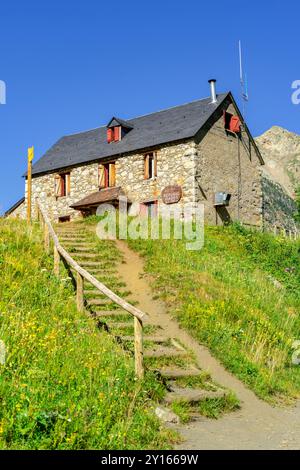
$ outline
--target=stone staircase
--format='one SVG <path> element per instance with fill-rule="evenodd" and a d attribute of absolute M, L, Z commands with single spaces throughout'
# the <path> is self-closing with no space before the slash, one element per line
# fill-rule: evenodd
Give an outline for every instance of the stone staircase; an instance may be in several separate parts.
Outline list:
<path fill-rule="evenodd" d="M 153 321 L 150 316 L 149 322 L 144 323 L 144 358 L 146 369 L 154 372 L 159 380 L 164 383 L 166 390 L 164 402 L 167 406 L 175 402 L 184 402 L 194 406 L 203 400 L 224 398 L 228 392 L 212 383 L 208 375 L 197 367 L 192 351 L 186 349 L 177 338 L 170 337 L 165 329 Z M 58 224 L 55 228 L 61 244 L 79 264 L 101 282 L 105 284 L 117 294 L 133 304 L 132 300 L 124 282 L 120 282 L 118 275 L 117 266 L 119 261 L 116 247 L 112 248 L 114 242 L 98 240 L 94 227 L 82 221 Z M 134 344 L 134 324 L 132 315 L 119 307 L 97 290 L 92 285 L 85 281 L 84 289 L 85 303 L 86 310 L 97 320 L 97 325 L 112 334 L 126 350 L 133 350 Z"/>

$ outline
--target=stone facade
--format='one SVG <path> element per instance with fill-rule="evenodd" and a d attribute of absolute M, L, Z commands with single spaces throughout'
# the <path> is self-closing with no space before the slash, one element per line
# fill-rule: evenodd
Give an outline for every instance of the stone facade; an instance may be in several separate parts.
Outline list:
<path fill-rule="evenodd" d="M 243 132 L 243 139 L 250 151 L 246 150 L 243 144 L 234 134 L 226 132 L 224 126 L 224 119 L 222 115 L 212 126 L 205 136 L 195 148 L 196 169 L 196 201 L 205 204 L 205 219 L 207 224 L 220 224 L 236 220 L 248 225 L 262 226 L 262 193 L 260 163 L 256 152 L 247 135 Z M 225 192 L 231 194 L 229 205 L 216 209 L 214 205 L 215 192 Z M 229 113 L 236 114 L 235 108 L 231 104 L 227 110 Z"/>
<path fill-rule="evenodd" d="M 64 172 L 70 171 L 70 194 L 67 196 L 59 197 L 55 196 L 55 173 L 34 177 L 32 180 L 32 198 L 33 216 L 36 216 L 36 206 L 34 201 L 37 197 L 41 201 L 50 218 L 57 221 L 59 217 L 69 216 L 73 218 L 81 216 L 79 212 L 70 208 L 70 206 L 85 196 L 98 190 L 98 163 L 94 163 L 88 165 L 80 166 L 64 170 Z M 25 197 L 25 206 L 27 203 L 27 198 Z M 25 195 L 27 194 L 26 186 L 25 188 Z"/>
<path fill-rule="evenodd" d="M 193 203 L 195 200 L 195 163 L 193 157 L 195 143 L 191 140 L 184 143 L 169 145 L 156 149 L 157 165 L 157 176 L 152 179 L 144 179 L 144 153 L 135 154 L 121 157 L 116 162 L 116 185 L 122 187 L 129 200 L 133 202 L 145 202 L 154 200 L 158 200 L 160 206 L 164 204 L 160 201 L 161 192 L 166 186 L 173 185 L 179 185 L 182 189 L 182 198 L 178 204 L 174 204 L 174 208 L 178 206 L 182 208 L 184 204 Z"/>
<path fill-rule="evenodd" d="M 168 145 L 156 149 L 157 161 L 157 176 L 151 179 L 144 179 L 144 153 L 130 154 L 122 156 L 115 160 L 116 166 L 116 186 L 121 186 L 130 201 L 140 203 L 158 200 L 160 205 L 160 193 L 167 185 L 178 185 L 182 187 L 182 198 L 179 203 L 172 206 L 182 208 L 184 204 L 192 204 L 195 200 L 195 167 L 194 156 L 195 143 L 191 140 L 183 143 Z M 64 170 L 64 172 L 70 171 L 70 196 L 55 197 L 55 173 L 34 177 L 32 181 L 33 217 L 36 213 L 36 208 L 34 202 L 35 198 L 39 199 L 52 219 L 57 221 L 59 217 L 69 216 L 75 218 L 81 215 L 79 211 L 73 210 L 70 206 L 84 197 L 98 190 L 98 162 Z M 24 209 L 26 214 L 26 195 Z M 25 195 L 27 190 L 25 186 Z"/>

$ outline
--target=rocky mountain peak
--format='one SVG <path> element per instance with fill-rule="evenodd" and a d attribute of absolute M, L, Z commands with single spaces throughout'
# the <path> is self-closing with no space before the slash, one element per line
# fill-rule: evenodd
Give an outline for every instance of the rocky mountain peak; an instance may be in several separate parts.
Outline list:
<path fill-rule="evenodd" d="M 295 193 L 295 188 L 300 185 L 300 135 L 289 131 L 279 126 L 273 126 L 263 134 L 255 139 L 258 146 L 265 161 L 265 165 L 263 168 L 263 172 L 271 179 L 281 184 L 286 191 L 290 196 L 294 197 Z"/>

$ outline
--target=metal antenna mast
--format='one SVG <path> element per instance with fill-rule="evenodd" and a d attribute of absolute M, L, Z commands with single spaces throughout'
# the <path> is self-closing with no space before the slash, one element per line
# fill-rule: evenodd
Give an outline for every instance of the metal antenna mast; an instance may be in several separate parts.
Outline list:
<path fill-rule="evenodd" d="M 248 97 L 248 91 L 247 76 L 245 73 L 245 80 L 244 77 L 243 71 L 242 54 L 242 49 L 241 40 L 239 40 L 239 59 L 240 79 L 241 92 L 242 102 L 242 110 L 244 120 L 245 118 L 245 105 L 249 98 Z"/>

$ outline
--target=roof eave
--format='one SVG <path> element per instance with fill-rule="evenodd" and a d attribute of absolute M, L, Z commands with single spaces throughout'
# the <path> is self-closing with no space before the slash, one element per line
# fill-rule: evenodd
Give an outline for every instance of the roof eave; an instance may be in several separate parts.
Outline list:
<path fill-rule="evenodd" d="M 19 200 L 4 213 L 4 217 L 7 217 L 9 215 L 21 205 L 25 202 L 25 197 L 23 197 Z"/>

